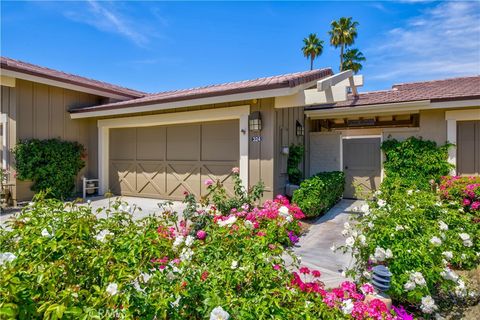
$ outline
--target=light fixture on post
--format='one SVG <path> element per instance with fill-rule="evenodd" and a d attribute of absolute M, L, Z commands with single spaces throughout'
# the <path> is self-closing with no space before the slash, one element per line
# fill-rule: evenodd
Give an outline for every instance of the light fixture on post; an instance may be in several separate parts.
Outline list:
<path fill-rule="evenodd" d="M 296 135 L 299 136 L 304 136 L 304 128 L 298 120 L 296 122 Z"/>
<path fill-rule="evenodd" d="M 259 111 L 255 111 L 249 115 L 249 130 L 252 131 L 261 131 L 262 127 L 262 124 L 261 115 Z"/>

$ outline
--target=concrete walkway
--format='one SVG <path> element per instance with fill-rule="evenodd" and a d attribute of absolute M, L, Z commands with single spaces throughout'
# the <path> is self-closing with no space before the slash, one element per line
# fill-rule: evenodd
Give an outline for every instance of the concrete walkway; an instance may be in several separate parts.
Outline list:
<path fill-rule="evenodd" d="M 359 207 L 365 202 L 360 200 L 342 200 L 323 216 L 317 219 L 310 228 L 307 234 L 301 237 L 298 245 L 294 248 L 294 252 L 301 258 L 301 265 L 321 271 L 322 275 L 320 279 L 324 282 L 326 287 L 335 287 L 347 279 L 341 275 L 344 268 L 352 266 L 353 260 L 349 253 L 343 255 L 340 251 L 332 252 L 331 248 L 334 243 L 337 246 L 344 245 L 345 239 L 341 233 L 344 228 L 344 223 L 348 221 L 352 216 L 356 214 L 353 210 L 354 207 Z"/>

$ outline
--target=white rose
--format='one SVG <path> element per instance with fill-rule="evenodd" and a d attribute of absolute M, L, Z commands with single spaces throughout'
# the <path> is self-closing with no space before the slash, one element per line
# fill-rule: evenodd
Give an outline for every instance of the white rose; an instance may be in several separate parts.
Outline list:
<path fill-rule="evenodd" d="M 280 215 L 285 217 L 289 215 L 289 211 L 288 207 L 284 206 L 281 206 L 278 210 L 278 211 Z"/>
<path fill-rule="evenodd" d="M 434 300 L 431 296 L 426 296 L 421 299 L 421 308 L 422 312 L 429 314 L 430 314 L 436 310 L 437 310 L 437 307 Z"/>
<path fill-rule="evenodd" d="M 412 272 L 410 276 L 410 280 L 414 282 L 418 285 L 421 286 L 425 286 L 426 284 L 426 282 L 422 274 L 423 273 L 417 272 Z"/>
<path fill-rule="evenodd" d="M 386 201 L 382 199 L 380 199 L 377 201 L 377 205 L 382 208 L 383 207 L 387 206 L 386 205 Z"/>
<path fill-rule="evenodd" d="M 220 220 L 218 221 L 218 225 L 223 227 L 224 226 L 230 226 L 234 224 L 237 220 L 237 218 L 233 215 L 228 218 L 229 219 L 224 220 Z"/>
<path fill-rule="evenodd" d="M 411 281 L 407 281 L 404 286 L 404 288 L 406 291 L 410 291 L 414 289 L 415 289 L 416 285 L 415 282 Z"/>
<path fill-rule="evenodd" d="M 117 294 L 118 292 L 118 285 L 115 283 L 109 283 L 108 287 L 107 285 L 106 291 L 109 295 L 113 296 Z"/>
<path fill-rule="evenodd" d="M 252 229 L 254 228 L 254 224 L 249 220 L 245 220 L 244 223 L 244 224 L 248 229 Z"/>
<path fill-rule="evenodd" d="M 6 252 L 4 253 L 0 253 L 0 266 L 1 266 L 8 262 L 11 262 L 17 258 L 16 255 L 10 252 Z"/>
<path fill-rule="evenodd" d="M 101 242 L 105 242 L 108 235 L 109 236 L 113 236 L 114 234 L 108 230 L 104 229 L 105 230 L 101 230 L 95 237 L 96 240 Z"/>
<path fill-rule="evenodd" d="M 413 194 L 413 190 L 407 190 L 407 195 L 412 195 Z"/>
<path fill-rule="evenodd" d="M 376 247 L 375 251 L 374 256 L 376 260 L 381 262 L 385 260 L 386 256 L 386 253 L 384 249 L 380 247 Z"/>
<path fill-rule="evenodd" d="M 370 212 L 370 208 L 368 204 L 364 204 L 360 207 L 360 211 L 364 213 L 366 215 L 368 215 Z"/>
<path fill-rule="evenodd" d="M 180 255 L 180 259 L 183 261 L 190 261 L 194 253 L 190 248 L 185 248 L 181 251 Z"/>
<path fill-rule="evenodd" d="M 188 248 L 189 247 L 194 243 L 195 237 L 191 236 L 192 235 L 188 235 L 185 240 L 185 244 Z"/>
<path fill-rule="evenodd" d="M 51 238 L 53 235 L 49 233 L 49 231 L 45 228 L 44 228 L 41 233 L 42 236 L 45 237 Z"/>
<path fill-rule="evenodd" d="M 441 239 L 435 236 L 430 239 L 430 243 L 436 246 L 440 246 L 442 243 Z"/>
<path fill-rule="evenodd" d="M 466 247 L 471 247 L 473 244 L 471 240 L 469 239 L 463 241 L 463 245 Z"/>
<path fill-rule="evenodd" d="M 457 281 L 459 277 L 455 272 L 450 269 L 451 268 L 446 267 L 440 274 L 444 279 L 453 281 Z"/>
<path fill-rule="evenodd" d="M 351 314 L 353 310 L 354 306 L 354 305 L 351 299 L 348 299 L 343 301 L 342 306 L 341 308 L 344 314 Z"/>
<path fill-rule="evenodd" d="M 444 255 L 446 259 L 449 260 L 453 258 L 453 253 L 450 251 L 446 251 L 442 253 L 443 257 Z"/>
<path fill-rule="evenodd" d="M 361 245 L 364 246 L 366 245 L 366 237 L 362 234 L 358 236 L 358 240 L 359 240 Z"/>
<path fill-rule="evenodd" d="M 470 240 L 470 235 L 466 233 L 460 233 L 459 236 L 463 241 Z"/>
<path fill-rule="evenodd" d="M 355 241 L 353 237 L 348 237 L 345 241 L 345 242 L 348 247 L 353 247 L 353 246 L 355 242 Z"/>
<path fill-rule="evenodd" d="M 400 231 L 405 229 L 403 225 L 397 225 L 395 228 L 396 231 Z"/>
<path fill-rule="evenodd" d="M 438 222 L 440 230 L 446 231 L 447 229 L 448 231 L 448 226 L 445 222 L 441 221 Z"/>
<path fill-rule="evenodd" d="M 180 235 L 176 237 L 173 243 L 173 247 L 175 248 L 179 246 L 184 242 L 185 238 L 184 236 Z"/>
<path fill-rule="evenodd" d="M 228 320 L 230 316 L 228 312 L 226 312 L 221 306 L 217 306 L 219 307 L 214 308 L 211 313 L 210 316 L 210 320 Z"/>
<path fill-rule="evenodd" d="M 231 269 L 236 269 L 238 266 L 238 261 L 234 261 L 236 260 L 232 261 L 231 265 Z"/>

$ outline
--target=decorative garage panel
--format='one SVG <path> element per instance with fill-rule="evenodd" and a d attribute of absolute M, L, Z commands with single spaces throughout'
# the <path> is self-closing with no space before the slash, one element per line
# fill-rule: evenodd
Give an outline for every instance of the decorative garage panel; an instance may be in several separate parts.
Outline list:
<path fill-rule="evenodd" d="M 239 124 L 237 119 L 230 121 L 210 122 L 182 125 L 110 129 L 110 170 L 109 174 L 110 188 L 114 194 L 150 197 L 179 200 L 184 198 L 184 192 L 192 193 L 198 197 L 205 195 L 207 190 L 203 183 L 205 179 L 219 180 L 224 184 L 228 192 L 233 193 L 233 183 L 230 169 L 239 165 Z"/>

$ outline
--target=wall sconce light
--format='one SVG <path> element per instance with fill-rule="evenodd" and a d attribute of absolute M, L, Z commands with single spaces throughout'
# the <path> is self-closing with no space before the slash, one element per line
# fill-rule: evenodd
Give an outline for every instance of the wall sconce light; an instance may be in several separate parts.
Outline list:
<path fill-rule="evenodd" d="M 255 111 L 249 115 L 249 130 L 252 131 L 261 131 L 262 127 L 262 124 L 261 115 L 259 111 Z"/>
<path fill-rule="evenodd" d="M 297 119 L 296 124 L 296 135 L 299 136 L 304 136 L 304 128 Z"/>

